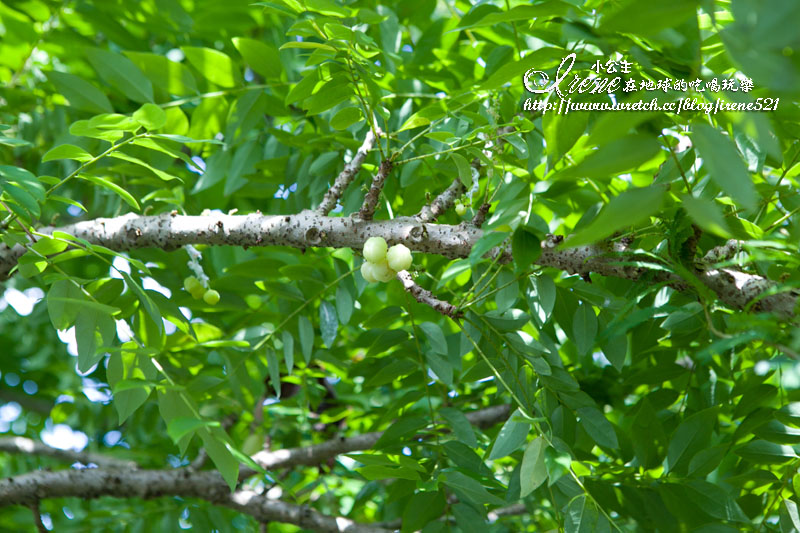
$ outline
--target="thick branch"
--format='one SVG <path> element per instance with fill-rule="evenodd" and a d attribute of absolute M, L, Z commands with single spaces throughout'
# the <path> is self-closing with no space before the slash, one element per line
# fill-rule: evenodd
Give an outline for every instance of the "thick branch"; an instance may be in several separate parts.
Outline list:
<path fill-rule="evenodd" d="M 373 179 L 369 190 L 365 196 L 362 206 L 356 216 L 362 220 L 371 220 L 374 214 L 382 190 L 386 179 L 393 168 L 392 162 L 388 159 L 381 162 L 379 171 Z"/>
<path fill-rule="evenodd" d="M 666 281 L 679 290 L 687 290 L 690 286 L 686 281 L 674 274 L 660 271 L 654 272 L 645 267 L 627 266 L 618 264 L 625 259 L 608 255 L 608 251 L 597 245 L 589 245 L 559 250 L 557 247 L 562 238 L 549 235 L 542 245 L 542 253 L 536 264 L 543 266 L 554 267 L 572 274 L 579 274 L 585 277 L 591 273 L 633 280 L 637 280 L 650 273 L 655 281 Z M 704 272 L 697 272 L 698 279 L 718 295 L 720 300 L 730 307 L 741 309 L 766 290 L 774 285 L 771 281 L 761 277 L 731 269 L 717 269 Z M 764 297 L 754 305 L 755 310 L 775 313 L 786 318 L 794 316 L 794 308 L 797 301 L 797 295 L 786 292 Z"/>
<path fill-rule="evenodd" d="M 243 247 L 277 245 L 304 249 L 309 247 L 360 248 L 369 236 L 381 236 L 390 244 L 402 243 L 414 251 L 441 255 L 452 259 L 468 257 L 473 245 L 484 235 L 482 230 L 468 224 L 453 225 L 420 223 L 415 217 L 399 217 L 392 220 L 362 220 L 357 218 L 320 216 L 311 210 L 292 215 L 228 215 L 180 216 L 172 212 L 154 216 L 125 215 L 120 217 L 90 220 L 58 228 L 44 228 L 38 231 L 46 234 L 59 230 L 94 244 L 100 244 L 117 251 L 151 247 L 169 250 L 188 244 L 230 245 Z M 589 245 L 563 249 L 557 248 L 560 238 L 549 236 L 542 244 L 542 253 L 536 264 L 555 268 L 586 277 L 591 273 L 636 280 L 651 272 L 648 268 L 617 265 L 621 258 L 608 256 L 608 249 L 598 245 Z M 726 268 L 697 273 L 698 279 L 714 291 L 726 305 L 741 309 L 775 283 L 759 276 Z M 784 317 L 793 317 L 797 295 L 793 293 L 781 293 L 764 297 L 753 307 L 759 311 L 774 312 Z M 13 249 L 0 242 L 0 279 L 7 278 L 26 248 L 17 244 Z M 690 286 L 676 275 L 656 271 L 654 279 L 667 281 L 680 290 L 686 290 Z M 489 253 L 503 253 L 502 263 L 511 260 L 509 251 L 495 250 Z"/>
<path fill-rule="evenodd" d="M 75 452 L 71 450 L 63 450 L 51 447 L 39 442 L 23 437 L 7 437 L 5 438 L 0 438 L 0 452 L 19 454 L 44 456 L 72 463 L 81 463 L 85 465 L 92 463 L 101 467 L 125 469 L 133 469 L 137 467 L 135 462 L 118 459 L 100 454 L 88 452 Z"/>
<path fill-rule="evenodd" d="M 452 207 L 457 199 L 466 192 L 466 188 L 461 181 L 457 177 L 449 187 L 435 198 L 429 205 L 425 205 L 415 217 L 421 222 L 432 222 Z"/>
<path fill-rule="evenodd" d="M 39 471 L 0 480 L 0 507 L 15 504 L 30 506 L 42 499 L 72 497 L 91 499 L 106 496 L 121 498 L 137 498 L 148 499 L 162 497 L 197 498 L 247 514 L 262 522 L 274 521 L 292 524 L 316 531 L 330 533 L 390 533 L 387 529 L 357 523 L 345 518 L 324 515 L 308 507 L 299 506 L 268 498 L 251 490 L 239 490 L 232 493 L 219 474 L 211 471 L 195 472 L 186 468 L 171 470 L 137 470 L 127 471 L 93 468 L 92 469 L 66 470 L 55 472 Z"/>
<path fill-rule="evenodd" d="M 319 215 L 327 215 L 331 210 L 335 208 L 337 202 L 359 171 L 369 151 L 373 148 L 375 141 L 375 137 L 371 129 L 367 134 L 363 143 L 350 162 L 346 164 L 344 168 L 326 193 L 322 201 L 316 211 Z M 380 135 L 380 129 L 377 134 Z"/>
<path fill-rule="evenodd" d="M 397 277 L 401 282 L 406 290 L 420 303 L 428 305 L 438 312 L 446 316 L 453 318 L 460 316 L 457 307 L 444 300 L 438 299 L 429 291 L 419 286 L 412 278 L 409 272 L 404 270 L 397 273 Z"/>

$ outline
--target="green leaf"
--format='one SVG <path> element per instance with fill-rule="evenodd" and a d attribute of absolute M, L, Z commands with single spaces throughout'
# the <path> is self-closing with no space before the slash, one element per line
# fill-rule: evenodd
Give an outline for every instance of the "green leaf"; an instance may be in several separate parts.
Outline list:
<path fill-rule="evenodd" d="M 280 364 L 276 353 L 272 348 L 268 347 L 266 350 L 267 367 L 269 374 L 271 383 L 277 397 L 280 399 L 281 387 Z"/>
<path fill-rule="evenodd" d="M 455 152 L 451 152 L 450 158 L 457 167 L 459 178 L 463 185 L 468 188 L 472 188 L 472 168 L 468 161 L 461 155 Z"/>
<path fill-rule="evenodd" d="M 478 445 L 476 437 L 471 424 L 464 414 L 460 410 L 449 407 L 439 408 L 439 412 L 448 423 L 452 429 L 456 437 L 462 442 L 470 448 L 474 448 Z"/>
<path fill-rule="evenodd" d="M 74 300 L 82 300 L 86 298 L 80 288 L 71 281 L 67 280 L 59 280 L 52 284 L 47 294 L 47 306 L 50 319 L 54 327 L 59 330 L 65 330 L 73 325 L 80 308 L 74 305 Z"/>
<path fill-rule="evenodd" d="M 509 234 L 505 232 L 487 232 L 477 241 L 470 252 L 469 257 L 470 263 L 474 265 L 482 259 L 485 254 L 505 241 Z"/>
<path fill-rule="evenodd" d="M 543 438 L 539 437 L 530 442 L 524 454 L 521 465 L 520 476 L 520 482 L 521 488 L 520 497 L 523 498 L 527 496 L 547 480 L 548 475 L 545 463 L 545 456 L 544 452 L 546 445 Z"/>
<path fill-rule="evenodd" d="M 568 12 L 570 5 L 559 0 L 550 0 L 536 5 L 520 5 L 505 11 L 496 12 L 490 13 L 465 26 L 459 25 L 458 30 L 480 27 L 493 26 L 501 23 L 519 21 L 529 21 L 536 18 L 541 18 L 562 16 Z"/>
<path fill-rule="evenodd" d="M 504 505 L 504 501 L 490 493 L 480 482 L 457 471 L 452 471 L 444 474 L 444 484 L 456 491 L 472 502 L 479 505 L 487 504 L 496 505 Z"/>
<path fill-rule="evenodd" d="M 239 466 L 239 462 L 230 451 L 231 447 L 228 437 L 220 427 L 213 427 L 206 429 L 200 429 L 198 432 L 203 441 L 203 445 L 209 456 L 228 485 L 231 491 L 234 491 L 238 480 Z"/>
<path fill-rule="evenodd" d="M 137 379 L 147 381 L 155 379 L 158 373 L 149 357 L 139 352 L 133 342 L 123 345 L 123 350 L 110 352 L 106 373 L 109 385 L 115 387 L 117 383 L 127 380 Z M 119 391 L 114 394 L 114 406 L 118 414 L 119 424 L 121 424 L 146 402 L 150 392 L 150 388 L 138 388 Z"/>
<path fill-rule="evenodd" d="M 488 459 L 493 460 L 505 457 L 516 451 L 525 441 L 530 429 L 530 424 L 516 420 L 520 416 L 519 409 L 504 423 L 494 442 L 490 453 Z"/>
<path fill-rule="evenodd" d="M 202 420 L 192 417 L 177 417 L 171 420 L 170 420 L 167 426 L 167 433 L 172 441 L 177 444 L 183 437 L 190 433 L 193 433 L 203 427 L 217 427 L 221 425 L 218 421 Z"/>
<path fill-rule="evenodd" d="M 693 125 L 692 140 L 699 155 L 703 160 L 703 165 L 707 170 L 711 180 L 741 206 L 750 211 L 755 209 L 759 198 L 754 185 L 740 154 L 732 140 L 716 129 L 706 124 L 698 122 Z"/>
<path fill-rule="evenodd" d="M 323 341 L 329 348 L 332 347 L 337 334 L 338 324 L 338 320 L 334 306 L 326 301 L 322 301 L 319 309 L 320 317 L 320 330 Z"/>
<path fill-rule="evenodd" d="M 791 446 L 779 444 L 762 440 L 754 440 L 735 450 L 735 453 L 744 459 L 757 464 L 782 464 L 798 457 L 794 450 Z"/>
<path fill-rule="evenodd" d="M 257 73 L 267 79 L 280 78 L 283 68 L 278 50 L 273 45 L 260 41 L 247 38 L 238 37 L 232 39 L 234 45 L 242 56 L 247 64 Z"/>
<path fill-rule="evenodd" d="M 361 109 L 357 107 L 343 107 L 333 116 L 330 122 L 330 126 L 334 129 L 339 130 L 343 130 L 363 119 L 363 115 Z"/>
<path fill-rule="evenodd" d="M 731 233 L 727 223 L 723 215 L 715 203 L 702 198 L 696 198 L 689 195 L 685 195 L 681 197 L 682 205 L 694 222 L 702 229 L 725 239 L 731 238 Z"/>
<path fill-rule="evenodd" d="M 306 364 L 310 363 L 312 353 L 314 337 L 314 330 L 310 321 L 303 315 L 301 315 L 298 320 L 298 326 L 301 349 Z"/>
<path fill-rule="evenodd" d="M 123 188 L 107 179 L 88 174 L 81 174 L 79 177 L 102 187 L 110 190 L 119 196 L 129 205 L 139 212 L 140 206 L 134 197 Z"/>
<path fill-rule="evenodd" d="M 136 164 L 148 169 L 161 179 L 165 181 L 169 181 L 177 178 L 174 176 L 158 169 L 140 159 L 119 151 L 114 151 L 107 156 Z"/>
<path fill-rule="evenodd" d="M 641 35 L 655 35 L 663 30 L 677 27 L 688 18 L 696 14 L 697 4 L 696 0 L 626 0 L 621 6 L 603 17 L 600 27 L 601 32 L 616 32 L 633 33 Z"/>
<path fill-rule="evenodd" d="M 587 127 L 588 121 L 588 113 L 582 113 L 561 114 L 557 113 L 546 113 L 542 119 L 542 126 L 547 147 L 547 168 L 552 169 L 557 162 L 573 147 L 576 142 L 583 134 Z"/>
<path fill-rule="evenodd" d="M 515 265 L 516 272 L 523 272 L 528 271 L 541 254 L 541 241 L 531 228 L 524 226 L 519 226 L 514 232 L 512 238 L 512 253 Z"/>
<path fill-rule="evenodd" d="M 782 533 L 789 533 L 797 531 L 800 531 L 800 512 L 796 503 L 792 500 L 788 499 L 783 499 L 783 505 L 780 512 L 780 525 Z"/>
<path fill-rule="evenodd" d="M 151 53 L 124 51 L 124 55 L 136 65 L 155 86 L 170 94 L 182 96 L 195 95 L 198 91 L 196 82 L 190 70 L 185 64 L 172 61 L 163 56 Z"/>
<path fill-rule="evenodd" d="M 80 298 L 69 298 L 58 296 L 53 296 L 48 299 L 56 303 L 61 303 L 77 307 L 79 312 L 95 312 L 109 315 L 110 316 L 117 313 L 121 310 L 116 307 L 103 304 L 85 298 L 82 292 Z"/>
<path fill-rule="evenodd" d="M 405 508 L 402 518 L 402 526 L 401 533 L 410 533 L 422 530 L 425 525 L 441 516 L 446 506 L 446 500 L 443 492 L 439 491 L 416 492 L 410 499 Z"/>
<path fill-rule="evenodd" d="M 577 411 L 582 426 L 593 440 L 601 447 L 615 449 L 619 448 L 618 440 L 613 426 L 599 409 L 592 407 L 580 407 Z"/>
<path fill-rule="evenodd" d="M 120 272 L 126 283 L 126 285 L 137 297 L 142 307 L 155 326 L 159 334 L 162 334 L 164 326 L 162 318 L 157 306 L 153 302 L 146 293 L 146 292 L 127 272 Z"/>
<path fill-rule="evenodd" d="M 46 162 L 54 160 L 65 159 L 70 159 L 82 162 L 86 162 L 92 160 L 93 156 L 82 148 L 69 144 L 63 144 L 50 149 L 42 158 L 42 162 Z"/>
<path fill-rule="evenodd" d="M 628 136 L 608 143 L 593 151 L 579 163 L 560 172 L 555 176 L 559 179 L 580 178 L 597 178 L 609 181 L 613 176 L 636 169 L 644 163 L 649 161 L 661 152 L 661 146 L 657 140 L 651 136 L 642 134 Z"/>
<path fill-rule="evenodd" d="M 310 11 L 314 11 L 328 16 L 337 17 L 350 17 L 352 14 L 350 10 L 330 0 L 305 0 L 305 7 Z"/>
<path fill-rule="evenodd" d="M 598 329 L 598 324 L 595 312 L 591 305 L 581 302 L 577 308 L 573 320 L 573 339 L 579 354 L 586 354 L 591 350 L 594 344 Z"/>
<path fill-rule="evenodd" d="M 137 121 L 140 125 L 150 131 L 160 129 L 166 124 L 167 118 L 166 112 L 160 107 L 151 103 L 146 103 L 133 113 L 133 119 Z"/>
<path fill-rule="evenodd" d="M 336 308 L 341 324 L 347 324 L 349 321 L 354 309 L 354 305 L 353 298 L 343 283 L 337 287 L 336 296 Z"/>
<path fill-rule="evenodd" d="M 580 495 L 574 499 L 570 503 L 565 514 L 564 525 L 564 529 L 565 533 L 610 533 L 611 529 L 609 524 L 606 518 L 600 514 L 594 502 L 589 499 L 586 495 Z"/>
<path fill-rule="evenodd" d="M 628 189 L 614 198 L 603 209 L 592 222 L 564 242 L 564 247 L 579 246 L 598 242 L 621 229 L 638 223 L 660 210 L 665 194 L 665 188 L 658 186 Z"/>
<path fill-rule="evenodd" d="M 287 373 L 291 376 L 294 365 L 294 338 L 290 332 L 286 330 L 284 330 L 281 337 L 283 346 L 284 358 L 285 363 L 287 367 Z"/>
<path fill-rule="evenodd" d="M 685 474 L 692 457 L 701 450 L 707 447 L 711 439 L 712 432 L 716 424 L 717 418 L 717 408 L 713 407 L 689 416 L 678 425 L 670 440 L 666 462 L 666 470 L 671 473 L 673 472 L 678 475 Z"/>
<path fill-rule="evenodd" d="M 423 331 L 434 352 L 443 355 L 448 355 L 448 350 L 447 343 L 443 332 L 440 326 L 432 322 L 424 322 L 419 324 L 420 329 Z"/>
<path fill-rule="evenodd" d="M 139 103 L 152 102 L 154 98 L 152 84 L 142 72 L 126 56 L 109 51 L 96 48 L 87 48 L 86 53 L 88 59 L 101 78 L 128 98 Z"/>
<path fill-rule="evenodd" d="M 412 416 L 408 416 L 400 419 L 387 428 L 374 446 L 374 449 L 378 449 L 395 446 L 402 444 L 407 436 L 414 434 L 419 430 L 427 426 L 428 422 L 425 418 Z"/>
<path fill-rule="evenodd" d="M 238 68 L 230 57 L 224 53 L 211 48 L 185 46 L 181 48 L 190 64 L 196 69 L 209 81 L 214 84 L 224 88 L 230 88 L 235 87 L 241 84 L 241 76 Z"/>
<path fill-rule="evenodd" d="M 50 71 L 45 73 L 48 79 L 56 88 L 57 92 L 63 96 L 69 101 L 70 105 L 78 109 L 94 113 L 112 112 L 113 109 L 107 97 L 102 92 L 89 82 L 77 76 L 66 73 L 54 71 Z"/>
<path fill-rule="evenodd" d="M 31 248 L 40 254 L 46 256 L 48 256 L 62 252 L 68 247 L 68 243 L 49 237 L 42 237 L 32 245 Z"/>

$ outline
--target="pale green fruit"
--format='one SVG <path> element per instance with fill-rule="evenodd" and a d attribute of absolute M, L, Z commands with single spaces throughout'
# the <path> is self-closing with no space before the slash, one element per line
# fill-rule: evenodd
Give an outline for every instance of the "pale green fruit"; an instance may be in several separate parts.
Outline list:
<path fill-rule="evenodd" d="M 381 237 L 371 237 L 364 243 L 363 254 L 365 259 L 372 263 L 379 263 L 385 260 L 387 249 L 387 242 Z"/>
<path fill-rule="evenodd" d="M 203 298 L 206 291 L 206 289 L 201 285 L 203 284 L 198 284 L 197 286 L 193 286 L 191 291 L 190 292 L 190 293 L 194 299 L 199 299 Z"/>
<path fill-rule="evenodd" d="M 457 215 L 462 216 L 466 213 L 466 206 L 462 204 L 457 204 L 455 208 L 455 211 Z"/>
<path fill-rule="evenodd" d="M 389 248 L 386 257 L 389 268 L 395 271 L 407 270 L 412 265 L 412 256 L 410 251 L 404 244 L 398 244 Z"/>
<path fill-rule="evenodd" d="M 201 282 L 194 276 L 190 276 L 184 279 L 184 287 L 186 291 L 193 294 L 196 291 L 203 288 Z"/>
<path fill-rule="evenodd" d="M 363 278 L 369 283 L 373 283 L 379 281 L 375 277 L 373 271 L 373 267 L 374 267 L 373 263 L 368 262 L 364 262 L 361 267 L 361 273 Z"/>
<path fill-rule="evenodd" d="M 203 299 L 207 304 L 211 305 L 215 305 L 219 302 L 220 298 L 220 294 L 215 290 L 208 289 L 203 295 Z"/>
<path fill-rule="evenodd" d="M 372 273 L 374 277 L 377 281 L 384 282 L 388 282 L 392 280 L 396 275 L 396 271 L 390 268 L 386 261 L 376 264 L 372 263 Z"/>

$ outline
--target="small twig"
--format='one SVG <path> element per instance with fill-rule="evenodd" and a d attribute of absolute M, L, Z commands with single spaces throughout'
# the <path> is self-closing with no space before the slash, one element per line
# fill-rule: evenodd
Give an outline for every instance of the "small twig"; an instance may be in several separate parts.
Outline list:
<path fill-rule="evenodd" d="M 374 214 L 382 190 L 386 179 L 391 171 L 394 165 L 388 158 L 381 162 L 379 171 L 373 179 L 371 186 L 365 197 L 363 204 L 356 216 L 362 220 L 371 220 Z"/>
<path fill-rule="evenodd" d="M 40 510 L 39 501 L 37 500 L 30 504 L 30 508 L 32 512 L 34 518 L 34 522 L 36 526 L 39 533 L 47 533 L 48 529 L 44 526 Z"/>
<path fill-rule="evenodd" d="M 374 146 L 376 138 L 372 130 L 367 132 L 364 142 L 358 150 L 351 161 L 347 163 L 332 185 L 326 193 L 322 201 L 317 209 L 317 213 L 324 216 L 336 207 L 337 202 L 341 197 L 349 185 L 360 170 L 368 153 Z M 377 128 L 378 135 L 381 135 L 381 129 Z"/>
<path fill-rule="evenodd" d="M 482 226 L 485 221 L 487 215 L 490 208 L 490 203 L 483 203 L 478 209 L 472 221 L 472 225 L 479 228 Z"/>
<path fill-rule="evenodd" d="M 408 271 L 403 270 L 397 273 L 397 277 L 401 282 L 406 290 L 420 303 L 428 305 L 443 315 L 453 318 L 461 317 L 461 313 L 456 306 L 445 301 L 437 298 L 429 291 L 416 284 Z"/>
<path fill-rule="evenodd" d="M 429 205 L 425 205 L 415 217 L 422 223 L 433 222 L 441 215 L 451 208 L 454 204 L 457 198 L 466 192 L 466 188 L 457 177 L 450 186 L 433 200 Z"/>

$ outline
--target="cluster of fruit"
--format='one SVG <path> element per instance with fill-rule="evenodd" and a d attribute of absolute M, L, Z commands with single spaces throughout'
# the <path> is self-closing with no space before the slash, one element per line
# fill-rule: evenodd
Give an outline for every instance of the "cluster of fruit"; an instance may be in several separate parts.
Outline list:
<path fill-rule="evenodd" d="M 364 243 L 363 254 L 366 261 L 361 265 L 361 273 L 366 282 L 387 282 L 394 278 L 399 270 L 407 270 L 412 265 L 412 258 L 410 250 L 402 244 L 393 245 L 390 249 L 383 237 L 371 237 Z"/>
<path fill-rule="evenodd" d="M 220 295 L 216 290 L 206 289 L 200 281 L 194 276 L 189 276 L 184 281 L 184 288 L 196 299 L 202 299 L 209 305 L 216 305 L 220 299 Z"/>

